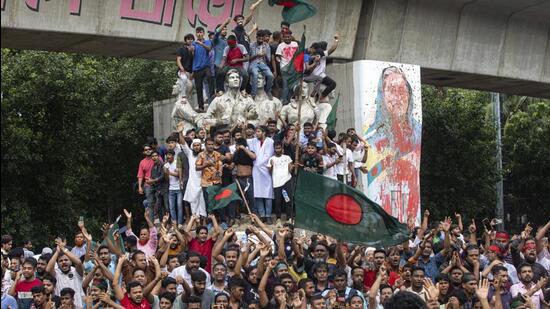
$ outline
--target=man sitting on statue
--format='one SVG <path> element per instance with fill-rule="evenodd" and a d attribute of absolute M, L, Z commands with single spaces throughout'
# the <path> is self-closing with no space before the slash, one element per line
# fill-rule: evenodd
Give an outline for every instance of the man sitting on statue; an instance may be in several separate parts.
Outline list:
<path fill-rule="evenodd" d="M 264 42 L 264 30 L 259 30 L 256 35 L 257 41 L 252 43 L 250 46 L 250 64 L 249 69 L 251 76 L 251 95 L 255 100 L 258 89 L 258 78 L 259 74 L 263 75 L 265 79 L 265 92 L 270 101 L 272 98 L 271 89 L 274 77 L 268 65 L 271 61 L 271 52 L 269 44 Z"/>
<path fill-rule="evenodd" d="M 228 46 L 224 48 L 223 56 L 218 72 L 219 72 L 216 79 L 218 89 L 223 89 L 224 82 L 223 81 L 229 70 L 237 70 L 243 81 L 241 85 L 241 89 L 245 89 L 244 88 L 248 81 L 248 74 L 244 68 L 244 63 L 249 60 L 248 53 L 244 45 L 237 43 L 237 39 L 234 35 L 230 35 L 227 40 Z"/>

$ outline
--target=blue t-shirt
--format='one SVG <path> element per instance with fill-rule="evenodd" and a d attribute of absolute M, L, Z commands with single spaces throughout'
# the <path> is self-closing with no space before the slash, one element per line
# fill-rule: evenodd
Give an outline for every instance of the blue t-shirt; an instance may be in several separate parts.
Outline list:
<path fill-rule="evenodd" d="M 208 51 L 202 46 L 196 42 L 195 41 L 191 44 L 193 44 L 195 51 L 194 50 L 193 67 L 193 71 L 199 71 L 209 66 L 210 61 L 209 56 L 209 51 Z M 210 40 L 205 40 L 203 43 L 208 46 L 212 47 L 212 44 Z"/>
<path fill-rule="evenodd" d="M 16 301 L 14 297 L 11 296 L 6 293 L 5 295 L 2 295 L 1 300 L 1 309 L 6 309 L 9 307 L 12 309 L 17 309 L 18 307 L 17 301 Z"/>
<path fill-rule="evenodd" d="M 225 38 L 221 37 L 221 28 L 217 28 L 216 31 L 215 35 L 213 41 L 212 39 L 214 53 L 215 55 L 215 59 L 214 61 L 215 65 L 220 65 L 223 58 L 223 53 L 225 48 L 228 44 Z"/>

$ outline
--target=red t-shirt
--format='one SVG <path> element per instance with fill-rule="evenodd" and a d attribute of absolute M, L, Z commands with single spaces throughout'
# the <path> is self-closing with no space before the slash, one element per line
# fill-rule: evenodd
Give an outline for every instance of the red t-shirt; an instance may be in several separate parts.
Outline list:
<path fill-rule="evenodd" d="M 41 285 L 42 283 L 40 280 L 35 278 L 33 281 L 18 281 L 15 287 L 16 297 L 20 302 L 19 301 L 20 306 L 25 307 L 25 306 L 29 307 L 33 300 L 31 290 L 33 287 Z"/>
<path fill-rule="evenodd" d="M 238 46 L 232 49 L 230 47 L 227 54 L 227 65 L 231 67 L 243 67 L 243 62 L 239 62 L 234 64 L 231 64 L 231 60 L 243 58 L 243 53 L 239 47 Z"/>
<path fill-rule="evenodd" d="M 193 238 L 189 243 L 189 250 L 194 251 L 207 258 L 207 262 L 205 270 L 209 273 L 211 273 L 211 269 L 212 251 L 214 243 L 215 242 L 211 239 L 207 239 L 204 243 L 201 244 L 199 240 L 195 238 Z"/>
<path fill-rule="evenodd" d="M 151 179 L 151 172 L 153 167 L 155 163 L 154 162 L 150 157 L 146 157 L 140 161 L 138 169 L 137 178 Z M 144 180 L 143 184 L 146 185 Z"/>
<path fill-rule="evenodd" d="M 377 273 L 377 271 L 366 271 L 364 277 L 364 287 L 367 291 L 373 285 L 376 279 Z M 388 279 L 388 284 L 392 286 L 394 285 L 395 281 L 399 278 L 399 274 L 391 270 Z"/>
<path fill-rule="evenodd" d="M 124 297 L 120 302 L 120 306 L 121 304 L 124 308 L 131 309 L 151 309 L 151 306 L 145 297 L 144 297 L 139 305 L 135 303 L 129 298 L 127 293 L 125 293 Z"/>

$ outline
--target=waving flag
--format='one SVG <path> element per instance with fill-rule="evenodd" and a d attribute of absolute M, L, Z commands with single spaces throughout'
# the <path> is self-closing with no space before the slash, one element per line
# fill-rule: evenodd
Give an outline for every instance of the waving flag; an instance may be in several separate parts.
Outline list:
<path fill-rule="evenodd" d="M 317 8 L 305 0 L 269 0 L 269 5 L 271 6 L 278 5 L 283 6 L 282 14 L 283 20 L 291 24 L 299 22 L 304 20 L 313 16 L 317 13 Z"/>
<path fill-rule="evenodd" d="M 306 40 L 305 35 L 305 30 L 300 41 L 298 48 L 295 52 L 289 64 L 282 68 L 281 69 L 285 74 L 287 78 L 288 88 L 293 90 L 295 86 L 299 84 L 300 81 L 303 76 L 304 70 L 304 62 L 305 40 Z"/>

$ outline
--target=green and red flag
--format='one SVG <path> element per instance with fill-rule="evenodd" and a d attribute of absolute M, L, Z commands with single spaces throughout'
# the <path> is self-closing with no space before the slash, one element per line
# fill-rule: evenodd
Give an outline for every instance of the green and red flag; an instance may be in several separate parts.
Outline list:
<path fill-rule="evenodd" d="M 339 181 L 321 175 L 300 170 L 298 176 L 295 194 L 296 216 L 296 227 L 302 228 L 334 237 L 340 240 L 356 243 L 361 243 L 373 246 L 389 246 L 402 243 L 408 239 L 409 232 L 407 226 L 388 214 L 378 205 L 369 199 L 360 191 Z"/>
<path fill-rule="evenodd" d="M 317 8 L 305 0 L 269 0 L 269 5 L 272 6 L 276 5 L 283 6 L 282 15 L 283 20 L 291 24 L 299 22 L 304 20 L 313 16 L 317 13 Z"/>
<path fill-rule="evenodd" d="M 298 85 L 303 76 L 305 67 L 304 64 L 305 39 L 305 29 L 298 47 L 298 48 L 295 52 L 289 64 L 282 68 L 281 69 L 287 78 L 288 88 L 293 90 L 295 86 Z"/>
<path fill-rule="evenodd" d="M 337 110 L 340 98 L 340 93 L 338 93 L 338 95 L 336 99 L 336 101 L 332 106 L 332 107 L 331 111 L 326 120 L 327 130 L 335 130 L 337 119 Z"/>
<path fill-rule="evenodd" d="M 236 183 L 232 183 L 225 187 L 221 187 L 220 185 L 216 185 L 208 187 L 207 190 L 209 200 L 208 203 L 208 212 L 215 210 L 223 208 L 227 206 L 230 202 L 235 201 L 241 201 L 241 197 L 240 197 Z"/>

